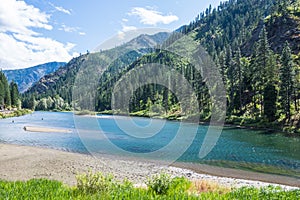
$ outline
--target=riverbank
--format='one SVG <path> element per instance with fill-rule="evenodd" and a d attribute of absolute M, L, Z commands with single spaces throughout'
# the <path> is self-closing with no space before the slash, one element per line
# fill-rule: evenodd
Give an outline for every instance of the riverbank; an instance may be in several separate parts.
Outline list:
<path fill-rule="evenodd" d="M 16 110 L 8 111 L 10 110 L 0 111 L 0 119 L 6 118 L 17 117 L 32 113 L 33 111 L 26 109 L 22 109 L 20 110 Z"/>
<path fill-rule="evenodd" d="M 229 127 L 245 129 L 254 130 L 259 130 L 264 131 L 268 133 L 280 133 L 286 136 L 291 137 L 289 136 L 296 137 L 300 137 L 300 130 L 299 123 L 300 125 L 300 120 L 294 120 L 293 124 L 297 124 L 292 126 L 288 126 L 278 122 L 268 122 L 263 119 L 255 119 L 247 118 L 232 116 L 233 117 L 226 118 L 224 122 L 224 127 Z M 150 115 L 146 112 L 140 111 L 141 112 L 130 113 L 129 115 L 135 117 L 144 117 L 149 118 L 164 119 L 172 121 L 179 121 L 183 120 L 188 121 L 194 121 L 189 119 L 194 117 L 188 116 L 174 115 L 162 116 L 155 114 Z M 128 114 L 117 111 L 108 110 L 101 112 L 93 112 L 83 111 L 81 115 L 93 115 L 97 114 L 118 115 L 128 115 Z M 207 119 L 208 120 L 200 120 L 198 124 L 205 125 L 209 125 L 211 120 Z"/>
<path fill-rule="evenodd" d="M 224 127 L 229 127 L 242 129 L 255 130 L 264 131 L 267 133 L 279 133 L 284 135 L 288 137 L 300 137 L 300 129 L 299 125 L 291 126 L 284 125 L 278 122 L 268 122 L 263 119 L 256 119 L 246 118 L 233 116 L 225 119 L 224 123 Z M 168 115 L 163 116 L 156 113 L 150 114 L 146 112 L 140 111 L 141 112 L 129 113 L 129 116 L 135 117 L 139 117 L 159 119 L 164 119 L 172 121 L 182 121 L 193 122 L 195 121 L 194 116 L 182 116 L 178 114 Z M 91 116 L 99 114 L 110 115 L 128 116 L 128 113 L 126 113 L 119 111 L 108 110 L 100 112 L 88 111 L 87 109 L 82 111 L 75 111 L 75 115 L 82 115 Z M 208 120 L 200 120 L 199 123 L 201 125 L 209 125 L 211 120 L 207 119 Z M 300 124 L 300 120 L 294 120 L 294 124 Z"/>
<path fill-rule="evenodd" d="M 87 155 L 67 152 L 50 149 L 45 149 L 36 147 L 22 146 L 6 144 L 0 144 L 0 179 L 15 181 L 16 180 L 27 180 L 35 178 L 46 178 L 61 181 L 69 185 L 76 185 L 75 175 L 79 173 L 84 173 L 91 169 L 94 172 L 103 172 L 105 175 L 111 173 L 119 180 L 127 179 L 139 185 L 144 185 L 147 177 L 164 172 L 174 176 L 183 176 L 191 180 L 206 180 L 218 183 L 223 186 L 237 188 L 245 186 L 263 187 L 271 184 L 277 186 L 277 184 L 259 181 L 256 179 L 269 179 L 269 182 L 280 182 L 282 187 L 286 189 L 293 189 L 300 186 L 300 180 L 287 177 L 273 176 L 267 176 L 257 173 L 249 173 L 246 175 L 238 170 L 232 170 L 220 168 L 202 165 L 180 164 L 175 163 L 173 166 L 167 166 L 160 163 L 123 158 L 114 156 L 104 155 L 100 159 Z M 219 174 L 216 176 L 207 174 Z M 237 177 L 232 177 L 234 173 Z"/>

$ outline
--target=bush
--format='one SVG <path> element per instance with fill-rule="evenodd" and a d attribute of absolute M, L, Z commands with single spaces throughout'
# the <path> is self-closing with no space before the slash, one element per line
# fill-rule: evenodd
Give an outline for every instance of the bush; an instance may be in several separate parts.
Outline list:
<path fill-rule="evenodd" d="M 77 189 L 81 192 L 86 193 L 90 193 L 105 192 L 111 189 L 116 184 L 113 179 L 113 177 L 112 175 L 108 175 L 106 176 L 99 172 L 94 174 L 92 171 L 88 171 L 90 172 L 82 174 L 76 176 L 77 184 Z"/>
<path fill-rule="evenodd" d="M 173 194 L 178 193 L 176 194 L 180 194 L 186 192 L 189 188 L 191 184 L 191 182 L 185 178 L 183 177 L 176 177 L 172 179 L 170 176 L 170 175 L 162 173 L 163 174 L 153 176 L 152 178 L 148 179 L 147 184 L 148 187 L 150 191 L 151 191 L 158 195 Z"/>
<path fill-rule="evenodd" d="M 187 179 L 184 177 L 176 177 L 172 179 L 170 188 L 169 193 L 171 192 L 172 193 L 183 193 L 187 191 L 191 186 L 191 182 Z"/>
<path fill-rule="evenodd" d="M 168 190 L 170 189 L 171 183 L 171 179 L 169 175 L 165 174 L 159 174 L 161 175 L 156 175 L 149 179 L 148 178 L 147 184 L 148 188 L 152 191 L 153 191 L 157 194 L 167 194 Z"/>

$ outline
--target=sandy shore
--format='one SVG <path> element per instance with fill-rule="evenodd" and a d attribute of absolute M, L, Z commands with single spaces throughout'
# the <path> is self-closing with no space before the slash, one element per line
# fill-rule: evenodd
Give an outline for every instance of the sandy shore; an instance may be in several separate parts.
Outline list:
<path fill-rule="evenodd" d="M 122 180 L 126 178 L 137 184 L 144 184 L 147 177 L 163 172 L 171 174 L 173 176 L 184 176 L 192 180 L 195 179 L 202 179 L 217 182 L 225 186 L 234 187 L 251 186 L 258 187 L 270 185 L 270 184 L 270 183 L 258 181 L 252 181 L 244 179 L 240 179 L 231 177 L 224 177 L 216 176 L 201 173 L 197 173 L 194 171 L 201 172 L 210 171 L 209 174 L 221 174 L 224 176 L 229 172 L 226 169 L 211 167 L 199 165 L 195 166 L 189 165 L 176 164 L 173 166 L 167 166 L 152 162 L 147 162 L 130 159 L 123 159 L 105 155 L 100 159 L 87 155 L 72 153 L 50 149 L 6 144 L 0 144 L 0 179 L 9 180 L 26 180 L 34 178 L 47 178 L 61 181 L 67 184 L 72 185 L 76 184 L 75 174 L 86 172 L 90 169 L 96 172 L 100 171 L 106 174 L 111 173 L 115 176 L 116 179 Z M 286 186 L 280 185 L 287 189 L 293 189 L 300 186 L 300 180 L 295 179 L 287 185 L 292 185 L 297 187 Z M 254 173 L 250 173 L 246 178 L 254 180 L 261 175 L 260 174 Z M 186 169 L 180 167 L 190 168 Z M 279 185 L 277 184 L 271 184 L 272 185 Z"/>
<path fill-rule="evenodd" d="M 24 129 L 25 131 L 34 132 L 45 132 L 50 133 L 48 132 L 59 133 L 68 133 L 72 132 L 71 130 L 63 129 L 53 128 L 43 127 L 39 127 L 25 126 Z"/>

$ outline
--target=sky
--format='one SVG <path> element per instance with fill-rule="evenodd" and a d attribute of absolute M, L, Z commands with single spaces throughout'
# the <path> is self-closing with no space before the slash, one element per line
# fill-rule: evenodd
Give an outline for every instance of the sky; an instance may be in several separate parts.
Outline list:
<path fill-rule="evenodd" d="M 145 28 L 153 28 L 164 29 L 172 31 L 183 25 L 188 24 L 201 12 L 205 10 L 210 4 L 214 7 L 219 6 L 220 0 L 116 0 L 109 1 L 99 0 L 0 0 L 0 68 L 4 69 L 17 69 L 31 67 L 36 65 L 54 61 L 60 61 L 67 62 L 81 53 L 92 52 L 98 46 L 114 36 L 121 35 L 125 32 Z"/>

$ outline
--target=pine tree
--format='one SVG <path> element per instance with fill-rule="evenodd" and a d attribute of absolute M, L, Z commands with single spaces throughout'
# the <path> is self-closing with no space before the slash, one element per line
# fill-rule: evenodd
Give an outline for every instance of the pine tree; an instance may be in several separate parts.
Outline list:
<path fill-rule="evenodd" d="M 257 44 L 257 48 L 255 54 L 254 63 L 253 68 L 254 66 L 254 72 L 253 81 L 254 87 L 256 87 L 258 93 L 258 97 L 260 105 L 260 116 L 266 116 L 269 121 L 275 118 L 274 113 L 276 113 L 276 97 L 270 97 L 269 95 L 276 95 L 275 78 L 276 65 L 275 61 L 274 54 L 270 48 L 267 36 L 267 32 L 264 25 L 259 36 L 259 40 Z"/>
<path fill-rule="evenodd" d="M 4 90 L 4 86 L 1 80 L 0 81 L 0 110 L 4 109 L 4 95 L 5 97 L 4 93 L 5 94 Z"/>
<path fill-rule="evenodd" d="M 11 100 L 10 91 L 7 79 L 2 71 L 0 73 L 0 81 L 2 85 L 1 89 L 0 106 L 1 104 L 4 109 L 4 107 L 6 108 L 10 108 L 11 106 Z"/>
<path fill-rule="evenodd" d="M 13 81 L 10 83 L 10 87 L 11 101 L 11 105 L 14 107 L 18 107 L 19 101 L 19 92 L 17 84 Z"/>
<path fill-rule="evenodd" d="M 227 84 L 227 88 L 229 100 L 228 105 L 229 103 L 228 109 L 228 113 L 232 113 L 234 109 L 234 102 L 235 84 L 236 73 L 235 66 L 233 60 L 232 51 L 230 47 L 228 47 L 226 54 L 226 72 Z"/>
<path fill-rule="evenodd" d="M 233 77 L 236 79 L 236 84 L 237 92 L 236 97 L 237 95 L 237 109 L 241 111 L 242 107 L 242 83 L 243 85 L 242 80 L 243 75 L 242 72 L 241 53 L 239 47 L 236 53 L 235 52 L 234 62 L 236 73 L 235 72 L 236 76 L 237 77 Z"/>
<path fill-rule="evenodd" d="M 282 111 L 285 115 L 288 120 L 290 120 L 291 114 L 291 107 L 292 95 L 294 86 L 293 79 L 293 61 L 290 48 L 288 42 L 286 42 L 281 56 L 281 63 L 282 65 L 280 71 L 280 94 L 279 92 L 280 98 L 280 104 Z"/>

